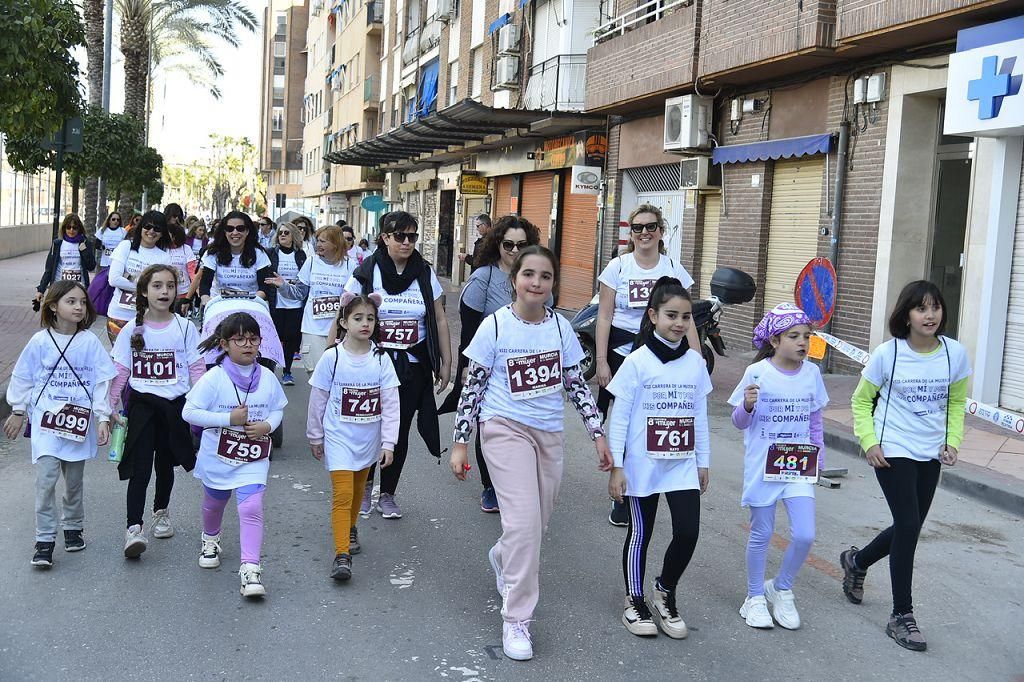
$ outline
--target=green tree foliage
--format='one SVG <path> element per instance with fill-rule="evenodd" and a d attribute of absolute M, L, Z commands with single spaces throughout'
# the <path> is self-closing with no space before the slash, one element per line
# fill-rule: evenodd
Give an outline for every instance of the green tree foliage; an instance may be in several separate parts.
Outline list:
<path fill-rule="evenodd" d="M 259 173 L 257 150 L 249 138 L 212 134 L 211 159 L 209 163 L 198 163 L 167 165 L 163 171 L 163 182 L 171 199 L 196 211 L 207 211 L 214 216 L 222 216 L 230 210 L 254 211 L 265 202 L 259 201 L 266 193 L 266 179 Z"/>

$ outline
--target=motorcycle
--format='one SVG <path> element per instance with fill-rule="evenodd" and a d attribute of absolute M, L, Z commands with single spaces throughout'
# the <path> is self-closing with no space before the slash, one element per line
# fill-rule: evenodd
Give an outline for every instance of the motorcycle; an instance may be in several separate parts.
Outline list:
<path fill-rule="evenodd" d="M 709 374 L 713 373 L 715 365 L 715 355 L 726 357 L 726 346 L 720 332 L 720 321 L 725 305 L 745 303 L 753 299 L 756 288 L 751 277 L 742 271 L 732 268 L 719 268 L 713 275 L 711 284 L 712 296 L 708 299 L 695 300 L 693 304 L 693 322 L 696 326 L 702 354 L 705 360 Z M 591 380 L 596 373 L 596 324 L 598 313 L 599 294 L 595 294 L 591 302 L 572 318 L 571 325 L 583 348 L 585 356 L 581 363 L 586 381 Z"/>

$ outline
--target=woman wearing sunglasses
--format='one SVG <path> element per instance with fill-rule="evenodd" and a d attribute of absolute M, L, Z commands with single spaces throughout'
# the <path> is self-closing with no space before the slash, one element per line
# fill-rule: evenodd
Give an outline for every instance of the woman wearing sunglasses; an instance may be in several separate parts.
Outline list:
<path fill-rule="evenodd" d="M 498 219 L 474 252 L 474 269 L 462 292 L 459 309 L 461 324 L 458 367 L 454 377 L 455 385 L 438 410 L 439 414 L 454 412 L 463 388 L 463 374 L 468 362 L 462 353 L 472 340 L 484 318 L 512 303 L 512 285 L 509 277 L 512 265 L 520 251 L 528 246 L 539 244 L 540 239 L 539 230 L 529 221 L 513 214 Z M 482 512 L 499 513 L 499 507 L 483 454 L 479 428 L 476 437 L 476 458 L 483 487 L 480 504 Z M 553 306 L 553 299 L 549 299 L 546 305 Z"/>
<path fill-rule="evenodd" d="M 695 281 L 681 264 L 667 256 L 664 241 L 665 225 L 661 209 L 651 204 L 640 204 L 629 215 L 630 241 L 621 255 L 611 260 L 599 277 L 599 308 L 596 326 L 596 376 L 601 388 L 598 398 L 598 407 L 603 419 L 607 417 L 612 397 L 606 388 L 626 357 L 630 353 L 650 296 L 658 279 L 663 276 L 676 277 L 687 290 Z M 614 502 L 608 522 L 617 526 L 628 526 L 629 511 L 623 503 Z M 700 348 L 694 325 L 690 325 L 686 339 L 691 348 Z"/>
<path fill-rule="evenodd" d="M 109 272 L 109 283 L 115 289 L 107 310 L 108 322 L 107 326 L 108 336 L 112 344 L 123 326 L 130 320 L 135 319 L 137 313 L 136 300 L 136 280 L 142 271 L 149 266 L 158 264 L 171 265 L 171 240 L 165 215 L 159 211 L 149 211 L 140 217 L 139 226 L 132 232 L 131 239 L 123 241 L 113 250 Z"/>
<path fill-rule="evenodd" d="M 300 291 L 278 288 L 275 305 L 272 311 L 272 317 L 283 347 L 284 361 L 282 384 L 286 386 L 293 386 L 292 367 L 295 354 L 299 351 L 302 335 L 303 310 L 306 296 Z M 308 260 L 303 248 L 302 231 L 291 222 L 282 222 L 277 226 L 273 247 L 267 252 L 270 259 L 275 276 L 268 279 L 267 284 L 294 285 L 299 282 L 299 274 Z"/>
<path fill-rule="evenodd" d="M 82 283 L 87 289 L 89 285 L 89 272 L 96 268 L 94 245 L 86 236 L 82 222 L 78 215 L 71 213 L 66 216 L 61 225 L 60 236 L 52 243 L 41 279 L 37 288 L 36 301 L 41 301 L 48 287 L 55 282 L 62 280 L 70 280 Z"/>
<path fill-rule="evenodd" d="M 111 256 L 114 250 L 126 237 L 127 231 L 123 225 L 121 215 L 118 211 L 113 211 L 108 215 L 103 224 L 97 232 L 96 246 L 99 254 L 99 268 L 102 270 L 110 267 Z"/>
<path fill-rule="evenodd" d="M 358 267 L 345 290 L 364 295 L 379 293 L 383 300 L 379 308 L 380 345 L 386 349 L 393 362 L 400 381 L 400 428 L 392 465 L 382 471 L 378 508 L 385 519 L 398 519 L 403 515 L 394 497 L 408 451 L 410 426 L 414 415 L 418 412 L 417 428 L 431 454 L 440 458 L 440 436 L 433 387 L 438 394 L 447 387 L 451 368 L 451 348 L 449 330 L 442 300 L 443 290 L 434 272 L 415 247 L 419 235 L 417 219 L 403 210 L 383 215 L 377 250 Z M 374 472 L 371 468 L 362 508 L 364 516 L 370 513 L 370 494 Z"/>
<path fill-rule="evenodd" d="M 269 301 L 273 291 L 263 282 L 274 274 L 269 257 L 257 243 L 257 230 L 251 218 L 241 211 L 231 211 L 224 218 L 202 260 L 202 269 L 199 293 L 204 306 L 212 295 L 239 294 L 254 295 Z"/>

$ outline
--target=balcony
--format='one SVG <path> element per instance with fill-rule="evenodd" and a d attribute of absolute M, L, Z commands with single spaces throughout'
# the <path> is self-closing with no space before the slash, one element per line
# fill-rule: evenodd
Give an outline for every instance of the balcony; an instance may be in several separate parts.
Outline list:
<path fill-rule="evenodd" d="M 364 79 L 363 98 L 364 108 L 376 108 L 379 100 L 379 78 L 372 75 Z"/>
<path fill-rule="evenodd" d="M 649 0 L 615 17 L 610 17 L 603 23 L 596 28 L 594 33 L 595 43 L 599 43 L 616 36 L 620 36 L 629 31 L 662 18 L 679 8 L 693 4 L 693 0 Z"/>
<path fill-rule="evenodd" d="M 1003 18 L 1012 11 L 1013 3 L 982 0 L 909 0 L 881 3 L 876 0 L 839 0 L 837 10 L 837 38 L 839 46 L 867 53 L 938 42 L 955 38 L 957 30 Z"/>
<path fill-rule="evenodd" d="M 366 4 L 367 16 L 367 33 L 381 32 L 384 18 L 384 9 L 383 0 L 368 0 Z"/>
<path fill-rule="evenodd" d="M 531 67 L 526 86 L 524 106 L 529 110 L 570 111 L 580 111 L 584 109 L 585 101 L 586 67 L 587 55 L 559 55 Z"/>
<path fill-rule="evenodd" d="M 402 53 L 402 63 L 404 67 L 417 59 L 420 53 L 420 42 L 419 27 L 410 30 L 405 37 Z"/>

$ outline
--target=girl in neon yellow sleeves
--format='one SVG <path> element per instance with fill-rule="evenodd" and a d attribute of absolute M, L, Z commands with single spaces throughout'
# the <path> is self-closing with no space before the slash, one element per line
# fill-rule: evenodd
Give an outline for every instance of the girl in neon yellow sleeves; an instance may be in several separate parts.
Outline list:
<path fill-rule="evenodd" d="M 945 300 L 937 286 L 927 281 L 915 281 L 904 287 L 887 324 L 894 339 L 876 348 L 853 395 L 854 430 L 875 473 L 893 517 L 893 523 L 862 549 L 852 547 L 839 556 L 844 575 L 843 590 L 850 602 L 860 604 L 863 598 L 863 584 L 867 569 L 888 554 L 894 606 L 885 632 L 901 646 L 916 651 L 926 651 L 926 641 L 917 625 L 912 606 L 913 563 L 918 537 L 938 484 L 941 464 L 954 465 L 962 439 L 968 377 L 972 374 L 965 349 L 956 341 L 942 335 L 947 320 Z"/>

